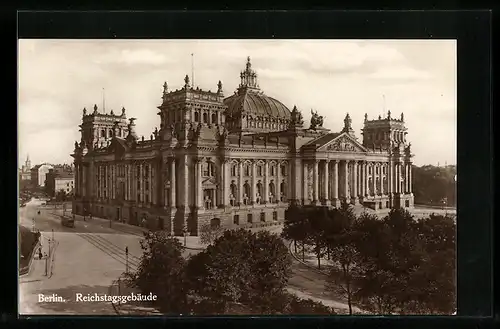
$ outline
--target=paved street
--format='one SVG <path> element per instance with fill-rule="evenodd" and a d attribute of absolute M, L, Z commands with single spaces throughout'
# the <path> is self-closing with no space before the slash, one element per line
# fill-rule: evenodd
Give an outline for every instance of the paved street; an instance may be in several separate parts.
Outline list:
<path fill-rule="evenodd" d="M 128 246 L 129 252 L 128 258 L 130 269 L 134 270 L 139 263 L 139 258 L 142 253 L 139 242 L 141 237 L 137 235 L 120 232 L 106 226 L 100 221 L 77 221 L 74 228 L 63 227 L 58 217 L 51 214 L 52 210 L 43 209 L 38 216 L 37 211 L 41 201 L 33 200 L 20 210 L 20 224 L 31 229 L 35 218 L 35 228 L 41 231 L 43 237 L 42 244 L 44 251 L 48 253 L 48 245 L 47 240 L 53 237 L 57 242 L 57 247 L 54 254 L 53 274 L 50 278 L 45 275 L 45 260 L 34 260 L 32 268 L 29 274 L 20 278 L 20 314 L 91 314 L 98 315 L 115 314 L 110 302 L 76 302 L 75 293 L 90 294 L 107 294 L 112 281 L 125 271 L 126 266 L 125 247 Z M 66 302 L 62 303 L 44 302 L 38 302 L 38 294 L 50 295 L 55 294 L 62 297 Z"/>

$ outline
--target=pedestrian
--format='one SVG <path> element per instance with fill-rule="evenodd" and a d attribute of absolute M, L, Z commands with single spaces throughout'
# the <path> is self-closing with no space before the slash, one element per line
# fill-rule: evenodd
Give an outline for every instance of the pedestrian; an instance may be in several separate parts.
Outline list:
<path fill-rule="evenodd" d="M 42 254 L 42 248 L 40 247 L 38 251 L 39 259 L 42 259 L 43 255 Z"/>

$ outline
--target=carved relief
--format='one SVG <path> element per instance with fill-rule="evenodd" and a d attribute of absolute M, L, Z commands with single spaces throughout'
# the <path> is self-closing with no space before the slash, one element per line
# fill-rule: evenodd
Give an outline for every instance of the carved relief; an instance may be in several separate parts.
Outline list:
<path fill-rule="evenodd" d="M 327 150 L 339 151 L 344 152 L 359 152 L 359 148 L 352 144 L 352 141 L 344 137 L 342 138 L 337 140 L 332 143 L 333 144 L 328 145 Z"/>

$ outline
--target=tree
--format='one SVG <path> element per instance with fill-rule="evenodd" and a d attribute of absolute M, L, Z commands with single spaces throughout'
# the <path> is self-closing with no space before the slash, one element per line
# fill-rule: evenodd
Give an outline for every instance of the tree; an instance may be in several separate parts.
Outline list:
<path fill-rule="evenodd" d="M 58 191 L 56 195 L 56 201 L 66 201 L 67 195 L 65 190 L 63 189 L 62 189 Z"/>
<path fill-rule="evenodd" d="M 130 286 L 138 288 L 141 292 L 146 293 L 152 292 L 158 296 L 156 305 L 162 313 L 173 314 L 180 314 L 185 312 L 187 303 L 186 284 L 184 269 L 185 261 L 182 255 L 183 248 L 180 242 L 174 237 L 169 236 L 165 231 L 158 231 L 145 233 L 145 237 L 141 242 L 141 246 L 143 253 L 138 269 L 135 273 L 126 274 L 126 281 Z"/>
<path fill-rule="evenodd" d="M 285 239 L 289 239 L 295 242 L 294 243 L 295 253 L 297 253 L 297 242 L 300 242 L 302 247 L 302 258 L 305 262 L 305 253 L 307 240 L 311 229 L 311 224 L 306 213 L 304 209 L 292 204 L 288 208 L 285 213 L 285 220 L 283 230 L 281 236 Z"/>
<path fill-rule="evenodd" d="M 325 305 L 320 302 L 315 301 L 311 299 L 302 299 L 292 294 L 285 292 L 286 304 L 282 313 L 282 314 L 299 315 L 332 315 L 336 314 L 333 308 L 329 307 Z"/>
<path fill-rule="evenodd" d="M 313 245 L 313 249 L 317 259 L 318 269 L 321 269 L 321 259 L 325 254 L 325 249 L 326 245 L 325 234 L 326 230 L 331 214 L 326 207 L 316 207 L 310 211 L 309 217 L 310 225 L 310 229 L 305 232 L 309 232 L 308 237 L 308 241 Z"/>
<path fill-rule="evenodd" d="M 419 167 L 413 165 L 414 184 L 413 188 L 415 197 L 415 203 L 419 204 L 440 205 L 440 201 L 443 199 L 447 199 L 447 205 L 452 206 L 456 206 L 456 183 L 455 179 L 456 171 L 456 166 L 438 167 L 430 165 Z"/>
<path fill-rule="evenodd" d="M 215 313 L 224 314 L 230 304 L 237 303 L 258 308 L 259 312 L 264 314 L 272 310 L 273 298 L 281 294 L 288 281 L 290 274 L 291 260 L 286 246 L 278 235 L 263 231 L 253 233 L 244 229 L 238 230 L 228 230 L 204 251 L 190 258 L 187 270 L 191 292 L 204 302 L 210 304 Z"/>
<path fill-rule="evenodd" d="M 332 254 L 332 258 L 340 265 L 340 274 L 337 268 L 332 266 L 326 286 L 327 290 L 336 292 L 347 298 L 349 310 L 349 314 L 352 315 L 352 302 L 353 296 L 356 292 L 355 281 L 359 276 L 362 263 L 355 243 L 361 234 L 356 231 L 355 224 L 357 219 L 351 207 L 343 205 L 339 211 L 333 212 L 333 222 L 337 225 L 329 227 L 333 229 L 328 236 L 328 247 Z"/>
<path fill-rule="evenodd" d="M 418 220 L 415 227 L 420 243 L 424 247 L 425 256 L 417 270 L 413 272 L 408 285 L 415 290 L 414 295 L 418 304 L 414 303 L 407 306 L 414 312 L 430 314 L 451 314 L 456 308 L 456 225 L 454 217 L 436 215 L 432 215 L 428 217 Z"/>
<path fill-rule="evenodd" d="M 200 231 L 200 242 L 205 245 L 211 244 L 214 241 L 223 234 L 224 230 L 220 225 L 213 225 L 209 223 L 206 223 L 201 226 Z"/>

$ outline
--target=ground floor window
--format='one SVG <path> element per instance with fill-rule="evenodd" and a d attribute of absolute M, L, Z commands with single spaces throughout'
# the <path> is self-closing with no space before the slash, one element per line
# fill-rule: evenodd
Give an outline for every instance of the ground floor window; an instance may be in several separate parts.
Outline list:
<path fill-rule="evenodd" d="M 275 211 L 273 213 L 273 220 L 276 221 L 278 220 L 278 213 L 279 212 Z"/>
<path fill-rule="evenodd" d="M 233 223 L 237 225 L 239 225 L 239 215 L 234 215 L 233 218 Z"/>
<path fill-rule="evenodd" d="M 260 220 L 261 222 L 265 222 L 265 214 L 263 211 L 260 215 Z"/>
<path fill-rule="evenodd" d="M 220 227 L 221 223 L 220 219 L 218 218 L 212 218 L 210 224 L 212 228 L 215 228 Z"/>
<path fill-rule="evenodd" d="M 253 218 L 252 214 L 248 214 L 247 217 L 247 221 L 248 223 L 252 223 L 253 219 Z"/>
<path fill-rule="evenodd" d="M 409 207 L 409 200 L 405 200 L 405 206 L 408 207 Z"/>
<path fill-rule="evenodd" d="M 379 209 L 383 208 L 382 207 L 382 202 L 379 202 Z"/>
<path fill-rule="evenodd" d="M 386 201 L 386 208 L 389 208 L 389 201 Z"/>

